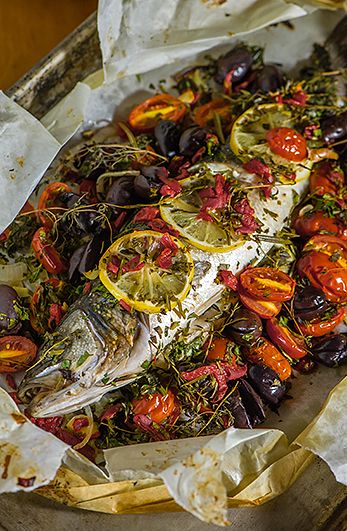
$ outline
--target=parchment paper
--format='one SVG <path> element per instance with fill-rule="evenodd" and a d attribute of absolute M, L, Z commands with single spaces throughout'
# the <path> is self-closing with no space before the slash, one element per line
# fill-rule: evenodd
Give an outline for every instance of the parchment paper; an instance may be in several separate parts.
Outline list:
<path fill-rule="evenodd" d="M 280 0 L 232 2 L 160 0 L 139 1 L 101 0 L 98 18 L 106 82 L 97 88 L 101 76 L 95 75 L 85 84 L 81 84 L 43 119 L 44 127 L 27 113 L 4 97 L 0 102 L 7 110 L 0 132 L 0 160 L 7 161 L 0 175 L 7 187 L 6 209 L 9 197 L 15 199 L 9 210 L 0 210 L 0 231 L 7 226 L 24 202 L 63 143 L 69 139 L 83 120 L 87 127 L 101 119 L 111 119 L 118 104 L 117 116 L 125 116 L 134 101 L 140 101 L 149 90 L 149 85 L 190 64 L 202 60 L 206 51 L 217 54 L 231 46 L 231 35 L 244 37 L 247 42 L 266 45 L 265 60 L 284 63 L 284 69 L 290 69 L 310 54 L 312 41 L 323 42 L 339 17 L 333 12 L 318 12 L 295 21 L 295 32 L 283 26 L 266 27 L 271 23 L 302 16 L 314 10 L 314 2 L 306 3 L 304 7 Z M 119 448 L 105 452 L 108 476 L 72 451 L 65 454 L 65 465 L 60 468 L 52 485 L 42 488 L 41 493 L 80 508 L 109 512 L 143 512 L 184 508 L 204 520 L 224 525 L 227 521 L 225 506 L 242 506 L 262 503 L 284 491 L 310 462 L 313 451 L 325 459 L 340 481 L 347 484 L 345 444 L 347 440 L 346 428 L 340 413 L 346 409 L 347 384 L 345 379 L 332 393 L 329 402 L 315 423 L 307 427 L 317 413 L 329 392 L 344 376 L 344 369 L 334 370 L 321 368 L 307 383 L 307 378 L 301 377 L 294 381 L 293 392 L 295 399 L 282 404 L 279 417 L 270 415 L 263 430 L 228 430 L 217 437 L 155 443 Z M 23 425 L 29 434 L 24 440 L 19 437 L 13 439 L 23 456 L 29 447 L 34 448 L 38 430 L 47 449 L 36 458 L 36 476 L 42 485 L 52 478 L 63 456 L 65 445 L 27 422 Z M 0 480 L 0 492 L 20 489 L 17 483 L 18 467 L 27 474 L 27 463 L 13 457 L 16 473 L 10 467 L 6 481 Z M 19 173 L 23 181 L 8 184 L 10 166 L 25 152 L 25 170 Z M 13 426 L 6 396 L 1 391 L 0 402 L 5 421 Z M 21 143 L 10 143 L 21 131 L 24 136 Z M 298 439 L 303 449 L 293 442 L 304 428 L 304 432 Z M 265 27 L 260 32 L 252 32 L 258 27 Z M 1 190 L 0 201 L 6 201 Z"/>

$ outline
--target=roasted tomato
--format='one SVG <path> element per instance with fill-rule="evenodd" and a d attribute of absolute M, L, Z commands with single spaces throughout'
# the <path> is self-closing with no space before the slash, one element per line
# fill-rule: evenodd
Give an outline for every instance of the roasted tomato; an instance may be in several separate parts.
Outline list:
<path fill-rule="evenodd" d="M 259 341 L 258 344 L 246 351 L 246 357 L 250 362 L 258 364 L 262 364 L 270 368 L 277 373 L 281 380 L 285 380 L 291 376 L 292 369 L 288 361 L 271 342 L 266 339 L 262 337 Z"/>
<path fill-rule="evenodd" d="M 305 138 L 302 135 L 291 128 L 285 127 L 278 127 L 267 132 L 266 139 L 271 151 L 276 154 L 287 160 L 295 162 L 301 162 L 307 157 L 307 147 Z"/>
<path fill-rule="evenodd" d="M 312 171 L 310 175 L 310 192 L 323 197 L 324 194 L 336 195 L 341 186 L 343 186 L 344 178 L 343 173 L 336 171 L 334 171 L 330 162 L 325 161 L 320 164 L 315 166 Z"/>
<path fill-rule="evenodd" d="M 220 119 L 223 125 L 223 123 L 229 124 L 232 120 L 231 109 L 230 103 L 226 99 L 222 98 L 217 98 L 197 108 L 194 114 L 194 120 L 200 127 L 213 126 L 215 122 L 216 114 Z"/>
<path fill-rule="evenodd" d="M 293 227 L 298 234 L 303 237 L 311 237 L 317 234 L 321 233 L 338 236 L 343 238 L 347 238 L 347 227 L 337 221 L 337 220 L 326 215 L 321 211 L 309 211 L 301 216 L 297 217 L 293 224 Z"/>
<path fill-rule="evenodd" d="M 47 272 L 54 274 L 58 274 L 66 270 L 66 266 L 63 260 L 58 252 L 54 247 L 50 239 L 49 231 L 45 228 L 41 226 L 35 233 L 32 239 L 32 247 L 35 253 L 36 258 L 40 262 Z"/>
<path fill-rule="evenodd" d="M 323 320 L 318 318 L 311 321 L 298 322 L 300 329 L 304 335 L 308 336 L 319 337 L 329 333 L 333 331 L 339 323 L 340 324 L 344 320 L 346 313 L 346 308 L 339 308 L 333 316 L 330 316 L 327 320 Z"/>
<path fill-rule="evenodd" d="M 55 182 L 50 184 L 45 188 L 41 194 L 38 204 L 38 215 L 40 220 L 44 227 L 52 228 L 53 224 L 53 220 L 54 210 L 52 215 L 49 211 L 49 207 L 60 207 L 64 205 L 59 200 L 62 193 L 67 192 L 71 192 L 71 188 L 65 183 L 61 182 Z"/>
<path fill-rule="evenodd" d="M 241 288 L 239 291 L 239 297 L 241 302 L 245 307 L 254 312 L 260 317 L 264 319 L 269 319 L 277 315 L 281 311 L 282 305 L 281 303 L 277 302 L 266 301 L 254 298 L 248 295 L 246 291 Z"/>
<path fill-rule="evenodd" d="M 347 241 L 341 239 L 335 236 L 325 235 L 316 235 L 311 238 L 306 244 L 303 249 L 303 251 L 317 251 L 327 255 L 330 259 L 330 261 L 334 262 L 337 266 L 342 267 L 347 269 Z"/>
<path fill-rule="evenodd" d="M 215 337 L 210 345 L 209 345 L 207 353 L 207 360 L 212 361 L 219 359 L 219 360 L 223 360 L 225 357 L 229 343 L 231 343 L 229 340 L 221 337 L 216 337 L 216 339 Z"/>
<path fill-rule="evenodd" d="M 326 294 L 326 298 L 332 302 L 347 302 L 347 269 L 339 266 L 334 262 L 333 256 L 329 256 L 321 252 L 313 251 L 303 256 L 297 263 L 297 269 L 299 274 L 308 278 L 308 279 L 312 285 L 320 289 Z"/>
<path fill-rule="evenodd" d="M 305 346 L 305 342 L 303 338 L 295 335 L 292 331 L 285 326 L 281 324 L 277 319 L 273 318 L 266 322 L 266 329 L 267 333 L 271 340 L 276 346 L 280 348 L 288 355 L 293 358 L 298 359 L 304 357 L 307 353 Z"/>
<path fill-rule="evenodd" d="M 30 304 L 30 322 L 33 329 L 40 334 L 42 334 L 48 331 L 53 331 L 60 321 L 67 309 L 67 304 L 63 301 L 66 297 L 65 283 L 57 278 L 52 278 L 45 281 L 38 286 L 32 297 Z"/>
<path fill-rule="evenodd" d="M 156 393 L 144 396 L 142 399 L 132 401 L 134 415 L 146 415 L 155 423 L 159 424 L 172 415 L 177 407 L 177 400 L 174 394 L 169 389 L 166 394 Z"/>
<path fill-rule="evenodd" d="M 278 302 L 283 302 L 289 300 L 293 297 L 296 283 L 290 276 L 279 270 L 269 267 L 257 267 L 253 268 L 249 268 L 242 272 L 239 278 L 240 283 L 244 291 L 250 296 L 263 301 Z"/>
<path fill-rule="evenodd" d="M 0 339 L 0 373 L 17 372 L 28 369 L 36 357 L 37 351 L 37 346 L 30 340 L 25 337 L 19 336 L 6 336 L 1 338 Z"/>
<path fill-rule="evenodd" d="M 184 116 L 187 110 L 186 106 L 183 102 L 171 95 L 167 94 L 160 94 L 147 99 L 132 110 L 129 116 L 129 123 L 133 130 L 137 132 L 151 132 L 157 124 L 162 120 L 170 120 L 174 122 L 180 121 Z"/>
<path fill-rule="evenodd" d="M 80 184 L 79 187 L 79 193 L 86 196 L 90 203 L 96 203 L 98 202 L 96 189 L 96 181 L 91 179 L 83 179 Z"/>

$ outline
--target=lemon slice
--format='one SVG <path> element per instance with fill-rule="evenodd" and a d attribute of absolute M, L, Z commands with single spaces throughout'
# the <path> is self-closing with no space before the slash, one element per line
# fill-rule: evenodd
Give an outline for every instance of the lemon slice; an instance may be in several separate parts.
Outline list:
<path fill-rule="evenodd" d="M 199 178 L 190 178 L 179 181 L 182 186 L 183 192 L 180 196 L 171 200 L 170 203 L 165 203 L 160 207 L 161 217 L 177 231 L 192 245 L 204 251 L 214 253 L 222 253 L 227 252 L 241 245 L 244 242 L 236 240 L 230 232 L 224 229 L 222 225 L 217 222 L 203 220 L 199 215 L 203 204 L 199 194 L 199 189 L 205 188 L 214 184 L 214 176 L 204 176 L 203 180 Z M 194 186 L 198 188 L 194 190 Z"/>
<path fill-rule="evenodd" d="M 101 281 L 113 296 L 139 311 L 149 313 L 157 313 L 170 310 L 185 299 L 190 289 L 194 271 L 194 264 L 190 254 L 185 247 L 178 239 L 166 234 L 148 230 L 149 231 L 137 231 L 123 236 L 114 242 L 104 254 L 99 262 L 99 276 Z"/>
<path fill-rule="evenodd" d="M 266 133 L 273 128 L 284 127 L 295 128 L 293 115 L 289 107 L 284 105 L 275 104 L 264 104 L 253 107 L 247 110 L 234 122 L 230 137 L 230 146 L 234 153 L 243 161 L 248 161 L 254 158 L 261 158 L 266 164 L 270 164 L 281 175 L 293 173 L 296 175 L 296 182 L 308 178 L 313 163 L 307 159 L 298 163 L 287 160 L 273 153 L 270 149 L 266 140 Z"/>

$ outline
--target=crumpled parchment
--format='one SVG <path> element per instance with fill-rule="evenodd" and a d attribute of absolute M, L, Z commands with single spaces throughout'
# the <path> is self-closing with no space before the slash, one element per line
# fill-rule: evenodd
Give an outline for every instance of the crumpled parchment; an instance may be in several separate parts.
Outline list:
<path fill-rule="evenodd" d="M 312 5 L 329 3 L 331 8 L 335 2 L 305 2 L 305 8 L 297 2 L 251 0 L 218 2 L 211 0 L 194 0 L 190 2 L 149 0 L 145 2 L 113 0 L 101 0 L 98 18 L 106 82 L 98 87 L 101 76 L 96 75 L 79 85 L 39 123 L 31 115 L 3 96 L 0 103 L 6 111 L 3 120 L 0 108 L 0 166 L 1 200 L 7 209 L 0 209 L 0 232 L 12 220 L 60 148 L 76 130 L 80 123 L 112 118 L 116 106 L 122 103 L 120 113 L 126 115 L 134 101 L 141 101 L 149 91 L 149 85 L 203 57 L 210 50 L 217 54 L 230 45 L 230 37 L 239 35 L 252 44 L 266 45 L 265 60 L 283 63 L 286 69 L 294 68 L 298 61 L 309 56 L 312 42 L 323 42 L 338 18 L 334 12 L 316 12 L 303 19 L 298 18 L 316 9 Z M 323 369 L 313 377 L 310 387 L 302 376 L 295 384 L 301 389 L 295 400 L 286 402 L 281 406 L 280 420 L 272 416 L 262 430 L 242 430 L 230 429 L 218 436 L 110 449 L 106 451 L 107 474 L 70 450 L 64 456 L 64 462 L 51 485 L 40 489 L 42 494 L 81 508 L 115 513 L 177 510 L 182 507 L 204 520 L 224 525 L 227 521 L 225 502 L 230 506 L 257 505 L 282 493 L 311 461 L 313 452 L 325 459 L 339 480 L 347 484 L 345 445 L 347 440 L 346 429 L 340 412 L 346 409 L 347 385 L 345 379 L 333 390 L 329 401 L 317 421 L 307 427 L 322 406 L 322 399 L 344 375 L 343 370 Z M 24 426 L 28 436 L 14 438 L 19 454 L 35 462 L 36 485 L 48 482 L 61 462 L 66 445 L 26 421 L 13 434 Z M 14 456 L 8 469 L 8 477 L 0 479 L 0 492 L 18 489 L 18 469 L 27 478 L 29 464 Z M 4 422 L 13 427 L 14 419 L 7 407 L 8 399 L 1 390 L 0 401 Z M 295 19 L 295 31 L 280 25 L 269 28 L 268 24 L 289 19 Z M 9 181 L 9 171 L 17 163 L 20 180 Z M 42 439 L 40 456 L 33 455 L 38 430 Z M 25 156 L 24 170 L 16 158 Z M 293 443 L 297 436 L 302 448 Z"/>

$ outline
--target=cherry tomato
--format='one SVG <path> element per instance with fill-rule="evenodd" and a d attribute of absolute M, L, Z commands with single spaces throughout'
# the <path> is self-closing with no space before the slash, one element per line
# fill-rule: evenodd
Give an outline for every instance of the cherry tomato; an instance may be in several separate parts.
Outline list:
<path fill-rule="evenodd" d="M 52 331 L 58 323 L 53 323 L 50 309 L 52 305 L 55 312 L 55 307 L 57 305 L 63 309 L 64 314 L 67 308 L 65 303 L 64 305 L 65 294 L 65 283 L 57 278 L 52 278 L 45 281 L 38 286 L 32 297 L 30 304 L 30 322 L 33 329 L 40 334 L 43 334 L 48 331 Z"/>
<path fill-rule="evenodd" d="M 17 372 L 28 369 L 36 357 L 37 351 L 37 346 L 30 340 L 25 337 L 19 336 L 6 336 L 1 338 L 0 339 L 0 373 Z"/>
<path fill-rule="evenodd" d="M 137 132 L 151 132 L 160 120 L 170 120 L 176 122 L 180 121 L 184 116 L 187 110 L 186 106 L 183 102 L 171 95 L 167 94 L 160 94 L 147 99 L 132 110 L 129 116 L 129 123 L 133 130 Z"/>
<path fill-rule="evenodd" d="M 82 180 L 79 186 L 79 193 L 82 195 L 86 195 L 87 198 L 91 204 L 96 203 L 98 202 L 96 188 L 96 183 L 94 180 L 90 179 L 86 179 Z"/>
<path fill-rule="evenodd" d="M 230 341 L 224 338 L 220 337 L 215 337 L 217 338 L 214 338 L 210 346 L 209 347 L 207 355 L 207 360 L 212 361 L 219 359 L 222 360 L 224 359 L 227 351 L 228 343 L 230 343 Z"/>
<path fill-rule="evenodd" d="M 254 312 L 260 317 L 264 319 L 269 319 L 277 315 L 281 310 L 282 304 L 278 302 L 265 301 L 251 297 L 248 293 L 241 288 L 239 291 L 239 296 L 240 300 L 245 307 Z"/>
<path fill-rule="evenodd" d="M 347 269 L 337 266 L 335 262 L 327 255 L 321 252 L 313 251 L 303 256 L 297 263 L 297 269 L 300 276 L 306 276 L 312 285 L 324 291 L 327 299 L 332 302 L 347 302 Z"/>
<path fill-rule="evenodd" d="M 287 160 L 295 162 L 301 162 L 307 157 L 307 147 L 305 138 L 302 135 L 291 128 L 285 127 L 276 127 L 267 132 L 266 139 L 272 152 Z"/>
<path fill-rule="evenodd" d="M 66 270 L 66 266 L 60 255 L 53 245 L 50 239 L 49 231 L 44 227 L 40 227 L 35 233 L 32 239 L 32 247 L 38 260 L 46 270 L 48 272 L 54 274 L 58 274 Z"/>
<path fill-rule="evenodd" d="M 148 415 L 151 420 L 156 423 L 160 424 L 172 414 L 177 406 L 177 400 L 174 394 L 170 390 L 164 395 L 160 393 L 155 393 L 151 395 L 146 395 L 141 400 L 132 400 L 133 407 L 133 411 L 134 415 L 142 414 L 144 415 Z"/>
<path fill-rule="evenodd" d="M 277 373 L 281 380 L 285 380 L 291 376 L 292 369 L 288 361 L 271 342 L 264 338 L 260 338 L 260 342 L 256 346 L 251 348 L 250 350 L 246 352 L 246 356 L 249 361 L 253 363 L 262 364 L 270 368 Z"/>
<path fill-rule="evenodd" d="M 50 184 L 42 191 L 38 204 L 38 215 L 41 222 L 44 226 L 48 228 L 52 228 L 53 222 L 52 215 L 49 214 L 49 207 L 58 207 L 63 205 L 59 200 L 59 198 L 63 192 L 71 192 L 71 188 L 65 183 L 61 182 L 55 182 Z"/>
<path fill-rule="evenodd" d="M 295 219 L 293 227 L 298 234 L 303 237 L 311 237 L 316 234 L 323 233 L 337 236 L 347 239 L 347 227 L 339 223 L 337 220 L 326 215 L 321 211 L 310 211 Z"/>
<path fill-rule="evenodd" d="M 325 235 L 315 235 L 307 242 L 302 251 L 318 251 L 329 256 L 331 261 L 333 261 L 336 265 L 340 267 L 347 268 L 347 241 L 341 239 L 335 236 Z"/>
<path fill-rule="evenodd" d="M 239 278 L 240 283 L 244 291 L 250 296 L 260 300 L 274 302 L 283 302 L 289 300 L 293 297 L 296 283 L 290 276 L 279 270 L 269 267 L 256 267 L 252 268 L 249 268 L 242 272 Z"/>
<path fill-rule="evenodd" d="M 217 98 L 203 105 L 199 106 L 196 110 L 194 114 L 194 120 L 200 127 L 213 126 L 215 121 L 215 115 L 218 115 L 222 123 L 230 123 L 232 119 L 230 103 L 226 99 L 222 98 Z"/>
<path fill-rule="evenodd" d="M 273 343 L 291 357 L 297 359 L 304 357 L 307 353 L 305 346 L 305 342 L 303 338 L 295 336 L 293 332 L 289 330 L 286 326 L 281 325 L 277 319 L 273 318 L 266 322 L 266 331 Z"/>
<path fill-rule="evenodd" d="M 318 318 L 308 322 L 306 320 L 304 323 L 298 322 L 300 329 L 304 335 L 318 337 L 322 336 L 331 332 L 335 329 L 337 325 L 341 323 L 344 319 L 346 314 L 346 308 L 341 308 L 337 310 L 336 314 L 331 317 L 326 321 L 320 320 Z"/>
<path fill-rule="evenodd" d="M 343 174 L 337 171 L 333 171 L 331 164 L 327 161 L 315 166 L 310 175 L 310 192 L 323 197 L 324 194 L 329 194 L 335 196 L 338 192 L 339 189 L 343 184 L 344 179 Z"/>

